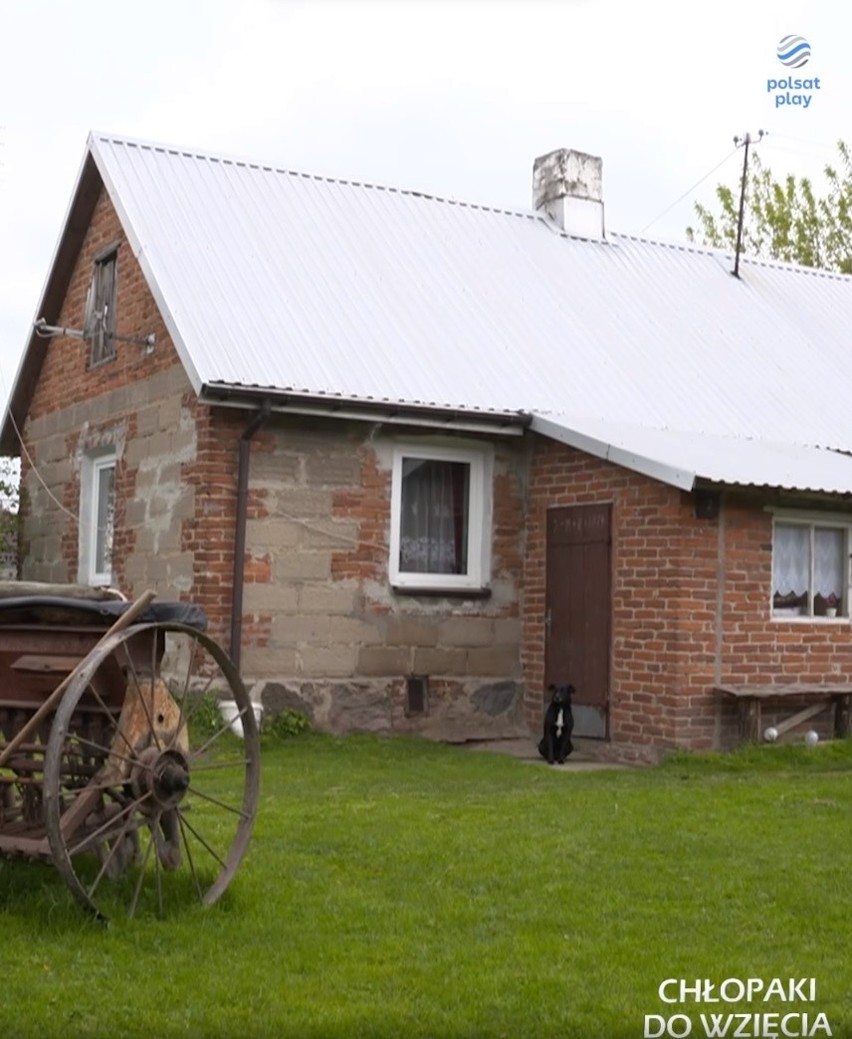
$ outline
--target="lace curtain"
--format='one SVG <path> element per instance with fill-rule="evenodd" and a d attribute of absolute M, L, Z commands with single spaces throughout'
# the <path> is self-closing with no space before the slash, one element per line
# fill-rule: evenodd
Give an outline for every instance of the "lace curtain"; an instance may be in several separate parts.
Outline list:
<path fill-rule="evenodd" d="M 468 506 L 470 467 L 468 463 L 409 458 L 403 458 L 402 466 L 400 552 L 400 571 L 418 573 L 467 574 Z"/>
<path fill-rule="evenodd" d="M 844 533 L 842 529 L 814 527 L 791 524 L 776 524 L 774 535 L 774 590 L 776 597 L 785 598 L 805 596 L 809 591 L 826 599 L 833 595 L 838 601 L 842 598 L 844 551 Z M 811 535 L 813 535 L 813 564 L 814 588 L 810 589 L 811 559 Z"/>
<path fill-rule="evenodd" d="M 97 471 L 95 569 L 98 574 L 109 573 L 112 566 L 115 514 L 115 466 L 104 466 Z"/>

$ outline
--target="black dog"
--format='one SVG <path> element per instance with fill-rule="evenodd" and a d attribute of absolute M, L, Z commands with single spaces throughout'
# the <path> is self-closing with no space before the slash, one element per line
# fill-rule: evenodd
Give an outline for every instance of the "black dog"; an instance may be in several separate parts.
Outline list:
<path fill-rule="evenodd" d="M 571 706 L 571 698 L 575 691 L 574 685 L 549 685 L 548 690 L 551 694 L 551 701 L 545 713 L 543 738 L 538 745 L 539 752 L 551 765 L 555 762 L 562 764 L 573 749 L 571 738 L 574 722 Z"/>

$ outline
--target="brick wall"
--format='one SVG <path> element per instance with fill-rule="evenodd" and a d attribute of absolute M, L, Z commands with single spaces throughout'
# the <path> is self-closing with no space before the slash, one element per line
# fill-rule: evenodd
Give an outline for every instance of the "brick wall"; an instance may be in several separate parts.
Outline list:
<path fill-rule="evenodd" d="M 612 502 L 612 635 L 610 683 L 610 738 L 624 757 L 653 758 L 662 750 L 679 746 L 700 749 L 731 746 L 737 740 L 734 708 L 716 700 L 713 685 L 852 681 L 852 652 L 846 624 L 772 620 L 770 606 L 772 568 L 771 517 L 761 500 L 723 496 L 717 519 L 697 519 L 694 496 L 543 438 L 537 438 L 530 473 L 528 527 L 523 603 L 523 655 L 527 718 L 537 728 L 543 709 L 546 515 L 547 507 Z"/>
<path fill-rule="evenodd" d="M 725 534 L 725 600 L 721 670 L 724 684 L 819 684 L 835 682 L 845 684 L 852 682 L 852 648 L 848 622 L 804 619 L 789 620 L 771 619 L 769 592 L 772 580 L 771 538 L 772 518 L 759 501 L 739 502 L 729 496 L 724 505 L 723 519 Z M 832 718 L 828 711 L 804 725 L 826 736 L 832 735 Z M 769 724 L 793 713 L 798 705 L 794 704 L 784 711 L 770 705 L 763 712 L 765 723 Z M 728 706 L 722 737 L 726 744 L 733 740 L 733 709 Z"/>
<path fill-rule="evenodd" d="M 158 346 L 148 355 L 143 347 L 118 343 L 116 359 L 92 368 L 89 364 L 89 345 L 79 339 L 56 337 L 48 341 L 46 361 L 33 395 L 27 418 L 35 420 L 51 412 L 78 405 L 81 426 L 85 421 L 96 422 L 107 417 L 100 408 L 93 408 L 91 401 L 122 387 L 138 383 L 179 363 L 163 322 L 140 268 L 124 235 L 117 215 L 106 193 L 102 189 L 70 281 L 68 291 L 56 324 L 73 328 L 82 328 L 88 290 L 91 283 L 94 258 L 99 252 L 114 243 L 119 242 L 116 308 L 116 334 L 134 337 L 156 334 Z M 145 392 L 140 388 L 136 393 L 136 403 L 144 403 Z"/>
<path fill-rule="evenodd" d="M 605 502 L 613 506 L 612 640 L 610 736 L 625 756 L 646 757 L 673 746 L 729 746 L 735 731 L 733 709 L 716 704 L 713 684 L 849 681 L 852 669 L 847 623 L 777 621 L 770 618 L 771 520 L 761 501 L 726 496 L 717 519 L 696 519 L 693 496 L 539 437 L 495 440 L 491 595 L 484 599 L 397 594 L 388 585 L 391 461 L 395 441 L 421 435 L 415 429 L 276 415 L 252 440 L 243 626 L 243 671 L 270 707 L 304 706 L 323 727 L 410 730 L 457 739 L 525 733 L 539 727 L 543 703 L 546 510 L 552 506 Z M 117 514 L 114 551 L 117 582 L 130 595 L 152 585 L 161 597 L 194 600 L 206 609 L 212 636 L 229 645 L 238 443 L 250 415 L 242 410 L 200 407 L 107 197 L 100 196 L 57 324 L 80 327 L 95 254 L 118 240 L 117 331 L 127 336 L 157 335 L 155 351 L 119 342 L 116 359 L 90 369 L 87 343 L 68 338 L 51 339 L 25 427 L 26 443 L 39 475 L 24 456 L 21 477 L 26 490 L 23 577 L 53 581 L 77 580 L 81 458 L 105 444 L 116 449 Z M 428 710 L 413 716 L 406 710 L 405 679 L 413 675 L 429 676 Z"/>
<path fill-rule="evenodd" d="M 516 734 L 522 730 L 518 603 L 522 550 L 524 448 L 520 440 L 498 447 L 495 470 L 493 588 L 488 599 L 402 596 L 388 589 L 390 463 L 395 432 L 364 424 L 276 416 L 252 440 L 245 572 L 242 666 L 255 694 L 273 706 L 303 705 L 324 728 L 410 729 L 455 738 Z M 25 427 L 25 441 L 38 472 L 24 459 L 22 480 L 29 494 L 23 576 L 54 581 L 77 581 L 82 459 L 98 447 L 116 451 L 116 507 L 113 562 L 116 582 L 129 596 L 151 586 L 161 598 L 190 599 L 205 608 L 213 637 L 229 646 L 239 439 L 251 415 L 247 411 L 199 406 L 107 196 L 102 193 L 75 267 L 57 324 L 81 327 L 95 254 L 118 241 L 116 329 L 123 336 L 157 335 L 155 352 L 118 342 L 116 358 L 92 369 L 86 342 L 64 337 L 50 340 Z M 411 674 L 430 676 L 426 713 L 408 716 L 404 681 Z"/>
<path fill-rule="evenodd" d="M 194 489 L 186 480 L 185 466 L 196 458 L 196 402 L 188 380 L 109 199 L 102 190 L 73 272 L 57 324 L 73 328 L 82 327 L 95 254 L 118 242 L 116 333 L 132 337 L 157 336 L 153 353 L 136 344 L 116 343 L 116 358 L 91 368 L 88 343 L 79 339 L 57 336 L 46 341 L 45 357 L 23 431 L 27 449 L 22 458 L 22 485 L 25 489 L 22 577 L 57 582 L 78 580 L 80 479 L 83 456 L 99 448 L 112 448 L 116 455 L 116 503 L 114 555 L 115 581 L 129 596 L 151 585 L 162 598 L 190 598 L 198 588 L 193 586 L 193 560 L 180 543 L 180 527 L 194 513 Z"/>
<path fill-rule="evenodd" d="M 715 532 L 693 518 L 689 498 L 675 489 L 551 441 L 537 437 L 530 475 L 528 522 L 528 549 L 525 572 L 523 661 L 527 692 L 526 708 L 531 725 L 538 726 L 542 713 L 544 681 L 544 641 L 543 618 L 546 576 L 546 512 L 549 507 L 612 502 L 612 647 L 610 665 L 610 739 L 624 750 L 675 746 L 683 720 L 684 698 L 696 698 L 695 689 L 712 678 L 714 658 L 715 588 Z M 687 553 L 683 538 L 684 529 L 690 531 L 692 543 Z M 694 737 L 708 742 L 713 736 L 702 732 Z"/>

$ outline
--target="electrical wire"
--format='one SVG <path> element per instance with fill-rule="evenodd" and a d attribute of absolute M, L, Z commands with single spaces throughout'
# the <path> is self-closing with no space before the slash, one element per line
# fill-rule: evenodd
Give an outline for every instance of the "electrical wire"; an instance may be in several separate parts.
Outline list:
<path fill-rule="evenodd" d="M 78 517 L 65 506 L 55 495 L 45 481 L 28 450 L 15 418 L 12 407 L 11 391 L 9 391 L 7 407 L 7 413 L 22 451 L 31 469 L 49 497 L 58 507 L 65 514 L 72 520 L 75 525 L 79 524 Z M 5 388 L 7 384 L 4 372 L 0 364 L 0 384 Z"/>
<path fill-rule="evenodd" d="M 785 140 L 804 145 L 831 151 L 835 151 L 837 147 L 836 143 L 830 144 L 823 142 L 814 141 L 789 135 L 781 134 L 772 134 L 773 138 L 777 140 Z"/>
<path fill-rule="evenodd" d="M 792 154 L 801 157 L 802 155 L 802 150 L 797 148 L 787 147 L 773 143 L 764 145 L 764 147 L 773 152 L 779 152 L 787 154 Z"/>
<path fill-rule="evenodd" d="M 659 214 L 640 230 L 639 235 L 643 235 L 648 229 L 681 202 L 731 158 L 738 150 L 734 148 L 715 166 L 711 169 L 698 181 L 694 184 L 669 206 Z"/>
<path fill-rule="evenodd" d="M 57 505 L 59 509 L 69 517 L 75 525 L 79 525 L 78 517 L 65 506 L 58 499 L 48 486 L 39 471 L 27 448 L 14 416 L 10 402 L 7 412 L 21 447 L 22 451 L 26 458 L 32 471 L 35 475 L 51 500 Z"/>

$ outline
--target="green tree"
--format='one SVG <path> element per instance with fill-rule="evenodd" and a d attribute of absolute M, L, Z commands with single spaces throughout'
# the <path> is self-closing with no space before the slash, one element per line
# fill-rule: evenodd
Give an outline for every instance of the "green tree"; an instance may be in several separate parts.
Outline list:
<path fill-rule="evenodd" d="M 0 457 L 0 577 L 6 571 L 12 568 L 16 569 L 19 540 L 20 521 L 19 517 L 20 495 L 20 467 L 18 458 Z"/>
<path fill-rule="evenodd" d="M 809 178 L 788 175 L 783 182 L 775 179 L 768 167 L 763 166 L 755 149 L 750 152 L 742 247 L 741 254 L 852 274 L 852 154 L 847 144 L 841 139 L 838 143 L 839 164 L 825 166 L 826 192 L 821 196 L 815 194 Z M 687 239 L 717 248 L 734 249 L 736 244 L 739 203 L 739 184 L 735 189 L 720 184 L 715 191 L 721 209 L 716 213 L 697 202 L 695 206 L 699 226 L 687 228 Z"/>

